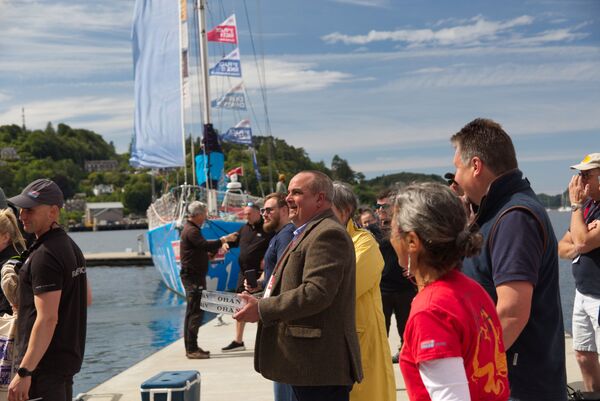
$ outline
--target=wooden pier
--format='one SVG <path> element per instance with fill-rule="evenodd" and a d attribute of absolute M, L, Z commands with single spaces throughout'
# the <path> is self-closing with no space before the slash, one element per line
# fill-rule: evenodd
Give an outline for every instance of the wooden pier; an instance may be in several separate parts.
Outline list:
<path fill-rule="evenodd" d="M 234 321 L 229 315 L 223 318 L 225 325 L 219 325 L 216 318 L 200 327 L 198 338 L 200 347 L 211 351 L 211 358 L 204 360 L 190 360 L 185 357 L 184 343 L 181 339 L 166 347 L 82 395 L 79 399 L 87 401 L 131 401 L 140 400 L 140 384 L 161 371 L 178 370 L 198 370 L 201 375 L 201 401 L 243 400 L 248 401 L 264 401 L 273 399 L 273 384 L 255 371 L 253 365 L 254 342 L 257 324 L 247 324 L 244 334 L 246 350 L 239 352 L 223 353 L 219 350 L 231 340 L 234 333 Z M 573 388 L 582 388 L 581 375 L 572 348 L 572 338 L 565 338 L 566 346 L 567 381 Z M 409 401 L 399 367 L 396 363 L 393 367 L 396 383 L 396 401 Z M 395 322 L 392 318 L 389 342 L 390 346 L 390 355 L 396 351 L 400 341 L 395 328 Z"/>
<path fill-rule="evenodd" d="M 153 264 L 150 252 L 147 252 L 140 254 L 136 252 L 106 252 L 104 253 L 88 253 L 84 254 L 87 267 L 102 266 L 148 266 Z"/>

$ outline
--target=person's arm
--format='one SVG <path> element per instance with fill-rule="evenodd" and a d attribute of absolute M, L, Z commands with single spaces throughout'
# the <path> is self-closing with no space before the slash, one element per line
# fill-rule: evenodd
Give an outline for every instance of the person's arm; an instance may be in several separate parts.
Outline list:
<path fill-rule="evenodd" d="M 419 363 L 419 373 L 425 387 L 432 401 L 470 401 L 470 397 L 469 386 L 462 357 L 451 357 L 447 358 L 431 360 Z"/>
<path fill-rule="evenodd" d="M 568 230 L 558 244 L 558 253 L 560 258 L 565 259 L 572 259 L 576 257 L 578 253 L 572 239 L 569 231 Z"/>
<path fill-rule="evenodd" d="M 597 219 L 586 226 L 587 233 L 586 231 L 585 237 L 583 241 L 579 243 L 575 243 L 575 249 L 578 254 L 584 254 L 589 252 L 595 249 L 600 248 L 600 225 Z"/>
<path fill-rule="evenodd" d="M 87 287 L 86 293 L 87 291 L 86 298 L 88 308 L 90 306 L 91 306 L 93 301 L 92 292 L 91 286 L 89 281 L 87 278 L 87 274 L 86 277 L 86 289 Z"/>
<path fill-rule="evenodd" d="M 366 292 L 375 287 L 379 288 L 379 283 L 384 265 L 384 261 L 378 245 L 374 238 L 369 233 L 361 233 L 359 240 L 355 245 L 356 261 L 356 299 L 358 299 Z"/>
<path fill-rule="evenodd" d="M 527 281 L 514 281 L 502 284 L 496 287 L 498 299 L 496 307 L 499 319 L 502 327 L 505 349 L 509 349 L 521 333 L 528 321 L 530 316 L 532 296 L 533 294 L 533 285 Z"/>
<path fill-rule="evenodd" d="M 32 329 L 26 352 L 21 362 L 20 366 L 32 371 L 36 369 L 40 361 L 46 352 L 51 341 L 58 321 L 58 309 L 62 292 L 61 290 L 57 290 L 39 294 L 34 296 L 34 302 L 37 315 L 34 323 Z M 31 383 L 31 377 L 21 378 L 18 374 L 14 376 L 9 387 L 9 401 L 18 401 L 28 399 L 28 394 Z"/>
<path fill-rule="evenodd" d="M 528 211 L 518 209 L 509 212 L 503 216 L 498 225 L 491 244 L 491 251 L 492 271 L 497 297 L 496 307 L 502 328 L 505 349 L 509 349 L 519 336 L 529 320 L 534 287 L 537 283 L 539 270 L 542 263 L 544 248 L 544 237 L 542 229 L 537 219 Z"/>

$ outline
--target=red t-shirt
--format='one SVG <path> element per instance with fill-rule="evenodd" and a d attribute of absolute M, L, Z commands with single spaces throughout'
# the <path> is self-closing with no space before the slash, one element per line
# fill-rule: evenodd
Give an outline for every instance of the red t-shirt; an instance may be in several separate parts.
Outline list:
<path fill-rule="evenodd" d="M 509 396 L 508 373 L 500 323 L 492 300 L 479 284 L 456 270 L 452 270 L 440 279 L 427 286 L 414 298 L 404 335 L 404 342 L 400 357 L 400 366 L 410 400 L 431 400 L 419 374 L 418 363 L 451 357 L 462 357 L 469 386 L 471 400 L 507 400 Z"/>

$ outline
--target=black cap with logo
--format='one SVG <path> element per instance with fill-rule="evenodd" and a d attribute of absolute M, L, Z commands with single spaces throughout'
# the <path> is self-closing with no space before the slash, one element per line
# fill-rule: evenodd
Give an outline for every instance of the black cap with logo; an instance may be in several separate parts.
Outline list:
<path fill-rule="evenodd" d="M 9 202 L 20 208 L 26 209 L 35 207 L 43 204 L 46 205 L 55 205 L 61 208 L 64 203 L 64 197 L 62 192 L 56 183 L 49 179 L 38 179 L 29 184 L 22 192 L 21 194 L 8 199 Z"/>

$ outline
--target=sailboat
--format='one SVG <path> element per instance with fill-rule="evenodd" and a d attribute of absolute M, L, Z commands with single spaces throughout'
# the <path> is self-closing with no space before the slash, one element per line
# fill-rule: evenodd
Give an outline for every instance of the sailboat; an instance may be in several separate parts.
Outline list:
<path fill-rule="evenodd" d="M 225 185 L 223 171 L 224 159 L 219 140 L 252 146 L 252 133 L 249 119 L 245 118 L 230 128 L 219 139 L 211 117 L 211 107 L 240 114 L 245 110 L 247 95 L 241 82 L 211 101 L 210 78 L 222 77 L 229 81 L 241 77 L 241 71 L 235 14 L 208 32 L 205 27 L 206 0 L 136 0 L 132 34 L 134 65 L 135 114 L 130 163 L 135 167 L 157 170 L 184 168 L 184 183 L 172 187 L 150 205 L 147 212 L 148 224 L 147 240 L 154 264 L 166 286 L 177 293 L 184 296 L 184 289 L 180 279 L 179 244 L 180 232 L 186 217 L 187 206 L 191 201 L 200 200 L 208 204 L 209 218 L 201 229 L 205 239 L 215 239 L 239 229 L 246 222 L 240 219 L 243 207 L 250 203 L 261 205 L 261 199 L 244 193 L 235 178 Z M 234 248 L 226 254 L 217 254 L 211 262 L 207 276 L 207 287 L 211 290 L 233 290 L 236 286 L 239 269 L 238 260 L 239 250 Z M 200 153 L 192 158 L 192 181 L 188 181 L 186 161 L 186 133 L 202 132 L 202 148 Z M 208 41 L 217 42 L 222 46 L 237 46 L 211 68 L 208 67 Z M 260 182 L 255 151 L 253 161 L 257 178 Z M 191 151 L 194 156 L 192 134 Z"/>
<path fill-rule="evenodd" d="M 570 206 L 567 206 L 566 196 L 564 191 L 561 195 L 561 206 L 556 210 L 559 212 L 571 212 L 571 210 Z"/>

